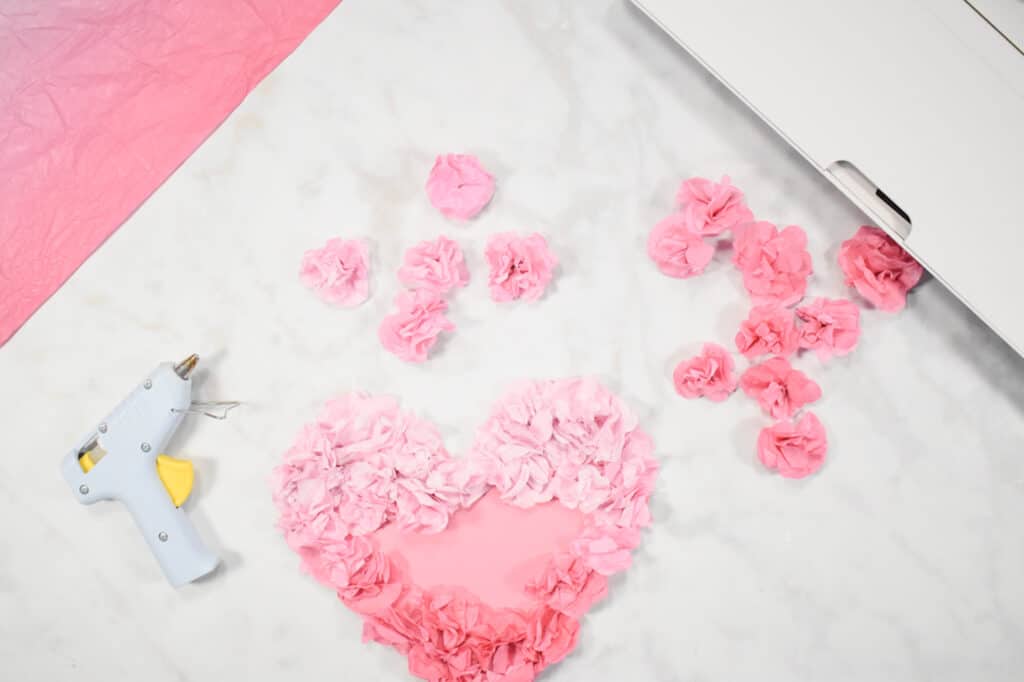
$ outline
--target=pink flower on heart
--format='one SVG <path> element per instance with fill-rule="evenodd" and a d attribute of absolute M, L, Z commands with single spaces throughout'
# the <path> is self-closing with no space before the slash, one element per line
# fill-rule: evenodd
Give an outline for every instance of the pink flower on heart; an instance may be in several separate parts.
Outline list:
<path fill-rule="evenodd" d="M 703 240 L 701 236 L 690 230 L 687 218 L 684 214 L 676 213 L 660 221 L 652 230 L 649 236 L 647 245 L 648 255 L 663 274 L 678 278 L 687 278 L 702 273 L 713 257 L 714 247 Z"/>
<path fill-rule="evenodd" d="M 554 494 L 565 507 L 572 509 L 578 509 L 584 513 L 591 513 L 610 499 L 612 492 L 611 484 L 598 467 L 590 464 L 579 466 L 569 463 L 563 463 L 558 472 L 553 482 L 553 488 Z"/>
<path fill-rule="evenodd" d="M 346 485 L 351 487 L 352 492 L 344 497 L 337 507 L 337 523 L 341 524 L 345 533 L 353 535 L 365 535 L 373 532 L 384 523 L 392 509 L 395 492 L 395 479 L 393 471 L 383 463 L 380 457 L 370 457 L 351 462 L 344 472 Z"/>
<path fill-rule="evenodd" d="M 527 658 L 533 661 L 535 671 L 561 661 L 576 645 L 579 628 L 579 621 L 551 608 L 543 609 L 539 615 L 528 623 L 527 634 L 524 645 L 527 650 Z"/>
<path fill-rule="evenodd" d="M 815 350 L 820 360 L 827 360 L 834 355 L 843 356 L 853 351 L 858 342 L 860 334 L 859 308 L 851 301 L 844 299 L 819 298 L 806 305 L 796 308 L 796 316 L 801 322 L 799 329 L 799 344 L 801 348 Z"/>
<path fill-rule="evenodd" d="M 747 224 L 735 230 L 733 263 L 742 271 L 744 285 L 756 304 L 776 303 L 785 306 L 791 306 L 802 298 L 806 290 L 808 278 L 812 271 L 811 257 L 807 249 L 807 238 L 803 230 L 796 226 L 788 226 L 780 232 L 771 222 L 756 222 Z"/>
<path fill-rule="evenodd" d="M 736 187 L 732 185 L 728 176 L 723 176 L 719 182 L 697 177 L 691 178 L 683 182 L 677 194 L 677 199 L 686 218 L 686 223 L 693 232 L 702 236 L 717 236 L 723 232 L 753 220 L 753 214 L 743 201 L 743 193 Z"/>
<path fill-rule="evenodd" d="M 305 559 L 304 568 L 318 581 L 336 590 L 339 597 L 349 606 L 358 612 L 373 611 L 388 606 L 397 599 L 401 591 L 401 584 L 391 582 L 391 569 L 389 560 L 375 546 L 372 541 L 364 537 L 350 537 L 342 541 L 326 543 L 317 550 L 306 550 L 300 553 Z"/>
<path fill-rule="evenodd" d="M 713 343 L 706 343 L 699 355 L 679 363 L 673 373 L 673 383 L 678 394 L 686 398 L 695 398 L 704 397 L 716 402 L 724 401 L 736 389 L 737 381 L 734 371 L 734 362 L 728 351 L 721 346 Z"/>
<path fill-rule="evenodd" d="M 549 383 L 547 399 L 550 406 L 551 428 L 551 440 L 545 450 L 553 462 L 580 465 L 589 460 L 602 464 L 619 458 L 622 454 L 628 437 L 636 432 L 639 420 L 618 397 L 594 379 L 575 378 Z"/>
<path fill-rule="evenodd" d="M 338 238 L 331 238 L 323 247 L 306 251 L 301 261 L 300 279 L 303 284 L 311 289 L 323 300 L 345 307 L 354 307 L 364 302 L 368 297 L 369 290 L 368 279 L 368 251 L 366 243 L 361 240 L 345 240 Z"/>
<path fill-rule="evenodd" d="M 571 551 L 585 562 L 588 567 L 603 575 L 607 576 L 626 569 L 631 565 L 631 550 L 639 544 L 640 532 L 636 529 L 603 524 L 599 526 L 587 526 L 578 538 L 571 543 Z"/>
<path fill-rule="evenodd" d="M 555 469 L 545 451 L 552 435 L 553 417 L 547 399 L 547 386 L 540 382 L 522 384 L 507 394 L 498 404 L 478 433 L 473 446 L 473 459 L 486 473 L 487 480 L 498 490 L 504 500 L 515 506 L 526 508 L 552 499 L 554 495 L 553 484 Z"/>
<path fill-rule="evenodd" d="M 468 283 L 469 273 L 461 250 L 456 242 L 441 235 L 435 240 L 421 242 L 405 252 L 403 265 L 398 271 L 398 278 L 406 287 L 414 289 L 428 289 L 444 294 L 458 287 L 463 287 Z"/>
<path fill-rule="evenodd" d="M 410 362 L 424 362 L 441 332 L 454 330 L 456 326 L 443 315 L 447 309 L 447 304 L 437 292 L 423 289 L 400 293 L 396 298 L 397 312 L 385 317 L 379 329 L 379 338 L 384 348 L 401 359 Z"/>
<path fill-rule="evenodd" d="M 824 427 L 813 413 L 807 412 L 796 423 L 784 421 L 763 429 L 758 438 L 757 445 L 758 457 L 766 468 L 778 470 L 779 474 L 787 478 L 802 478 L 815 472 L 821 468 L 827 451 L 827 441 Z"/>
<path fill-rule="evenodd" d="M 438 155 L 426 183 L 426 191 L 431 204 L 447 217 L 462 221 L 470 219 L 480 213 L 493 197 L 495 186 L 494 178 L 481 165 L 478 159 L 472 155 L 454 154 Z"/>
<path fill-rule="evenodd" d="M 567 553 L 555 555 L 542 574 L 527 584 L 526 590 L 540 602 L 572 618 L 579 619 L 597 602 L 607 594 L 607 579 L 586 566 L 581 559 Z"/>
<path fill-rule="evenodd" d="M 798 350 L 799 338 L 792 312 L 779 306 L 768 305 L 754 307 L 749 314 L 747 319 L 742 322 L 735 338 L 736 347 L 746 358 L 754 358 L 765 354 L 786 357 Z"/>
<path fill-rule="evenodd" d="M 801 407 L 817 400 L 822 396 L 820 387 L 803 373 L 791 367 L 790 363 L 784 358 L 776 357 L 746 369 L 740 380 L 740 386 L 747 395 L 757 400 L 762 409 L 776 419 L 789 418 Z"/>
<path fill-rule="evenodd" d="M 923 274 L 923 267 L 886 233 L 877 227 L 861 226 L 852 238 L 842 243 L 838 258 L 839 265 L 845 274 L 847 285 L 855 287 L 857 291 L 876 307 L 887 312 L 897 312 L 905 308 L 907 292 L 918 283 Z"/>
<path fill-rule="evenodd" d="M 485 250 L 485 256 L 490 268 L 489 281 L 491 298 L 501 303 L 522 298 L 527 301 L 536 301 L 542 296 L 546 287 L 552 279 L 558 259 L 551 251 L 544 237 L 537 233 L 522 237 L 512 233 L 502 233 L 491 236 Z"/>
<path fill-rule="evenodd" d="M 601 517 L 607 521 L 607 525 L 634 528 L 644 528 L 652 522 L 648 504 L 650 496 L 653 492 L 658 468 L 658 461 L 652 456 L 654 447 L 652 439 L 642 431 L 637 430 L 629 434 L 620 459 L 606 464 L 604 468 L 604 476 L 608 478 L 615 493 L 599 510 Z"/>
<path fill-rule="evenodd" d="M 484 616 L 482 606 L 472 597 L 444 590 L 422 595 L 412 609 L 403 614 L 413 628 L 408 656 L 410 672 L 428 680 L 453 680 L 465 674 L 473 674 L 479 670 L 479 661 L 475 660 L 472 634 Z"/>
<path fill-rule="evenodd" d="M 432 494 L 432 489 L 423 480 L 414 478 L 403 478 L 396 483 L 396 519 L 404 532 L 417 532 L 427 534 L 438 534 L 447 527 L 450 517 L 451 505 Z"/>

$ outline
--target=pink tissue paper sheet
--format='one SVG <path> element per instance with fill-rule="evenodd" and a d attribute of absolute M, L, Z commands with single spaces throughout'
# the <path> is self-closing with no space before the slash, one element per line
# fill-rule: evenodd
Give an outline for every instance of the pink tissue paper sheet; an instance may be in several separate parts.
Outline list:
<path fill-rule="evenodd" d="M 242 100 L 273 69 L 330 13 L 340 0 L 9 0 L 0 7 L 0 334 L 2 345 L 114 230 L 188 157 Z"/>

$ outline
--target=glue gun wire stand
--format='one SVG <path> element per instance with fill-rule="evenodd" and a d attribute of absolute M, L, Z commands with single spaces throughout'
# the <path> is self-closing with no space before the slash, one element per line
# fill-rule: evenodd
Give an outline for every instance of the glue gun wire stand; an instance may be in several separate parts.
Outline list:
<path fill-rule="evenodd" d="M 193 488 L 194 472 L 191 462 L 160 454 L 186 415 L 203 414 L 222 420 L 238 402 L 193 403 L 191 399 L 191 376 L 200 358 L 193 354 L 177 364 L 161 363 L 62 460 L 62 473 L 81 504 L 91 504 L 100 500 L 117 500 L 128 508 L 169 582 L 176 587 L 193 581 L 213 571 L 219 563 L 218 557 L 207 549 L 181 507 Z"/>

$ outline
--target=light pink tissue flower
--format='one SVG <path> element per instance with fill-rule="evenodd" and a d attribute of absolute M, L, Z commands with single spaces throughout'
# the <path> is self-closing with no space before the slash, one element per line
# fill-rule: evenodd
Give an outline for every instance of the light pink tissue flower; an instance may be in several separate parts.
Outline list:
<path fill-rule="evenodd" d="M 799 338 L 795 325 L 792 311 L 778 306 L 766 305 L 764 306 L 755 306 L 750 312 L 747 319 L 742 322 L 735 338 L 736 347 L 746 358 L 754 358 L 765 354 L 786 357 L 798 350 Z"/>
<path fill-rule="evenodd" d="M 677 200 L 682 208 L 688 228 L 700 236 L 715 236 L 753 220 L 753 214 L 744 202 L 743 193 L 732 184 L 728 176 L 723 176 L 719 182 L 697 177 L 691 178 L 683 182 L 677 194 Z"/>
<path fill-rule="evenodd" d="M 406 287 L 414 289 L 428 289 L 444 294 L 458 287 L 463 287 L 468 283 L 469 274 L 461 249 L 456 242 L 442 235 L 435 240 L 421 242 L 405 251 L 403 264 L 398 271 L 398 278 Z"/>
<path fill-rule="evenodd" d="M 778 470 L 779 474 L 787 478 L 802 478 L 819 470 L 823 464 L 827 449 L 827 439 L 823 425 L 813 413 L 807 412 L 797 422 L 783 421 L 761 430 L 757 443 L 758 457 L 765 467 Z"/>
<path fill-rule="evenodd" d="M 907 292 L 918 283 L 923 274 L 923 267 L 886 233 L 878 227 L 861 226 L 852 238 L 842 243 L 838 257 L 839 264 L 846 276 L 846 285 L 855 287 L 858 292 L 879 309 L 889 312 L 897 312 L 905 308 Z"/>
<path fill-rule="evenodd" d="M 306 549 L 300 553 L 304 560 L 303 566 L 316 580 L 335 589 L 339 597 L 349 606 L 359 612 L 381 608 L 395 601 L 401 592 L 401 584 L 391 582 L 391 569 L 389 560 L 377 549 L 372 540 L 364 537 L 350 537 L 338 542 L 326 543 L 317 550 Z"/>
<path fill-rule="evenodd" d="M 796 308 L 796 316 L 802 322 L 799 327 L 800 347 L 806 349 L 814 349 L 821 360 L 827 360 L 833 356 L 843 356 L 853 351 L 858 342 L 860 334 L 860 320 L 859 309 L 853 302 L 846 299 L 819 298 L 806 305 Z"/>
<path fill-rule="evenodd" d="M 619 397 L 595 380 L 587 378 L 574 378 L 548 383 L 548 397 L 552 419 L 552 438 L 547 450 L 552 462 L 569 462 L 580 465 L 589 461 L 601 464 L 619 459 L 623 452 L 629 435 L 636 432 L 638 419 Z"/>
<path fill-rule="evenodd" d="M 549 248 L 546 239 L 536 232 L 523 238 L 513 233 L 500 233 L 491 236 L 485 250 L 485 257 L 490 266 L 489 280 L 491 299 L 500 302 L 512 301 L 521 298 L 527 301 L 535 301 L 539 299 L 552 279 L 558 260 Z"/>
<path fill-rule="evenodd" d="M 595 571 L 606 576 L 625 570 L 631 565 L 631 550 L 639 544 L 640 532 L 636 529 L 603 524 L 600 526 L 588 525 L 577 539 L 571 543 L 571 551 Z"/>
<path fill-rule="evenodd" d="M 379 329 L 379 338 L 384 348 L 401 359 L 410 362 L 424 362 L 441 332 L 454 330 L 456 326 L 443 315 L 447 309 L 447 304 L 437 292 L 422 289 L 413 291 L 400 293 L 396 298 L 397 311 L 385 317 Z"/>
<path fill-rule="evenodd" d="M 540 602 L 555 610 L 573 618 L 579 619 L 597 602 L 607 594 L 607 578 L 586 566 L 583 560 L 568 553 L 560 553 L 553 557 L 543 572 L 527 584 L 526 591 Z"/>
<path fill-rule="evenodd" d="M 345 240 L 338 238 L 331 238 L 323 247 L 306 251 L 303 256 L 299 275 L 302 283 L 311 289 L 323 300 L 345 307 L 354 307 L 364 302 L 368 297 L 369 290 L 368 279 L 368 251 L 366 243 L 361 240 Z"/>
<path fill-rule="evenodd" d="M 744 285 L 756 304 L 776 303 L 785 306 L 790 306 L 798 302 L 805 294 L 808 278 L 812 272 L 811 258 L 807 248 L 806 233 L 798 226 L 789 226 L 779 232 L 774 224 L 767 222 L 754 222 L 741 226 L 734 231 L 734 251 L 733 262 L 742 272 Z"/>
<path fill-rule="evenodd" d="M 545 382 L 526 382 L 512 389 L 494 406 L 491 414 L 478 432 L 473 448 L 473 456 L 503 499 L 513 505 L 524 508 L 552 500 L 554 493 L 552 486 L 555 469 L 545 451 L 552 436 L 553 416 L 547 396 L 548 386 Z"/>
<path fill-rule="evenodd" d="M 776 419 L 789 418 L 800 408 L 819 399 L 822 393 L 818 384 L 798 370 L 794 369 L 785 358 L 775 357 L 746 369 L 740 380 L 740 386 L 747 395 L 757 400 L 762 409 Z"/>
<path fill-rule="evenodd" d="M 591 513 L 599 507 L 609 501 L 613 493 L 611 483 L 603 474 L 599 467 L 591 464 L 580 465 L 568 464 L 563 463 L 553 481 L 553 490 L 555 495 L 564 506 L 571 509 L 578 509 L 584 513 Z"/>
<path fill-rule="evenodd" d="M 673 383 L 678 394 L 686 398 L 695 398 L 704 397 L 716 402 L 724 401 L 736 389 L 737 381 L 734 371 L 734 362 L 728 351 L 721 346 L 713 343 L 706 343 L 699 355 L 679 363 L 673 373 Z"/>
<path fill-rule="evenodd" d="M 494 177 L 484 169 L 477 158 L 471 155 L 457 154 L 444 154 L 437 157 L 426 184 L 426 192 L 431 203 L 446 217 L 462 221 L 471 219 L 481 212 L 494 195 L 495 186 Z"/>
<path fill-rule="evenodd" d="M 702 273 L 713 257 L 714 247 L 704 241 L 700 235 L 693 232 L 689 229 L 687 218 L 682 213 L 676 213 L 662 220 L 651 230 L 647 244 L 648 255 L 663 274 L 678 278 L 688 278 Z"/>
<path fill-rule="evenodd" d="M 613 493 L 609 499 L 599 510 L 600 517 L 609 525 L 639 529 L 650 525 L 652 520 L 649 508 L 649 499 L 654 489 L 658 468 L 658 462 L 653 456 L 653 440 L 644 432 L 637 430 L 631 433 L 627 439 L 621 458 L 604 466 L 604 476 L 610 480 Z"/>

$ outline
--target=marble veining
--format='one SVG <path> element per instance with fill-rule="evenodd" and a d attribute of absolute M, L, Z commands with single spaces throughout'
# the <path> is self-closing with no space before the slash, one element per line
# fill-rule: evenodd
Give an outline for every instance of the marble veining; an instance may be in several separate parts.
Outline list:
<path fill-rule="evenodd" d="M 595 374 L 630 401 L 655 439 L 663 467 L 653 505 L 656 520 L 629 571 L 614 583 L 611 597 L 585 619 L 579 649 L 544 680 L 1016 680 L 1024 676 L 1024 459 L 1024 363 L 933 279 L 918 287 L 903 315 L 864 312 L 862 346 L 850 357 L 823 365 L 811 354 L 797 361 L 825 390 L 817 410 L 833 443 L 821 474 L 796 483 L 768 474 L 755 462 L 754 439 L 765 418 L 739 394 L 723 405 L 679 399 L 668 381 L 673 363 L 709 339 L 728 345 L 749 304 L 725 252 L 698 278 L 682 282 L 661 276 L 645 256 L 646 231 L 671 209 L 676 185 L 686 176 L 731 174 L 759 218 L 806 228 L 815 265 L 811 294 L 845 293 L 835 259 L 838 244 L 862 222 L 856 210 L 626 1 L 346 0 L 0 351 L 0 412 L 6 446 L 0 469 L 0 677 L 16 680 L 406 680 L 405 660 L 390 650 L 360 643 L 359 620 L 305 575 L 275 530 L 267 477 L 296 430 L 333 393 L 354 389 L 399 394 L 405 404 L 441 425 L 451 450 L 465 449 L 485 407 L 512 378 Z M 245 401 L 227 422 L 189 421 L 168 451 L 195 459 L 200 482 L 188 513 L 226 562 L 213 578 L 175 593 L 165 583 L 125 510 L 111 504 L 80 508 L 58 474 L 60 456 L 155 363 L 194 351 L 205 357 L 200 395 Z M 450 301 L 457 330 L 425 366 L 408 366 L 380 350 L 375 329 L 398 289 L 394 274 L 406 246 L 443 232 L 467 251 L 472 283 Z M 482 250 L 488 234 L 506 230 L 543 231 L 563 263 L 555 284 L 540 304 L 497 306 L 488 297 Z M 355 311 L 333 310 L 301 287 L 296 274 L 302 252 L 334 235 L 368 238 L 372 246 L 371 299 Z M 422 187 L 436 152 L 474 152 L 499 179 L 495 200 L 475 222 L 452 225 L 428 205 Z"/>

